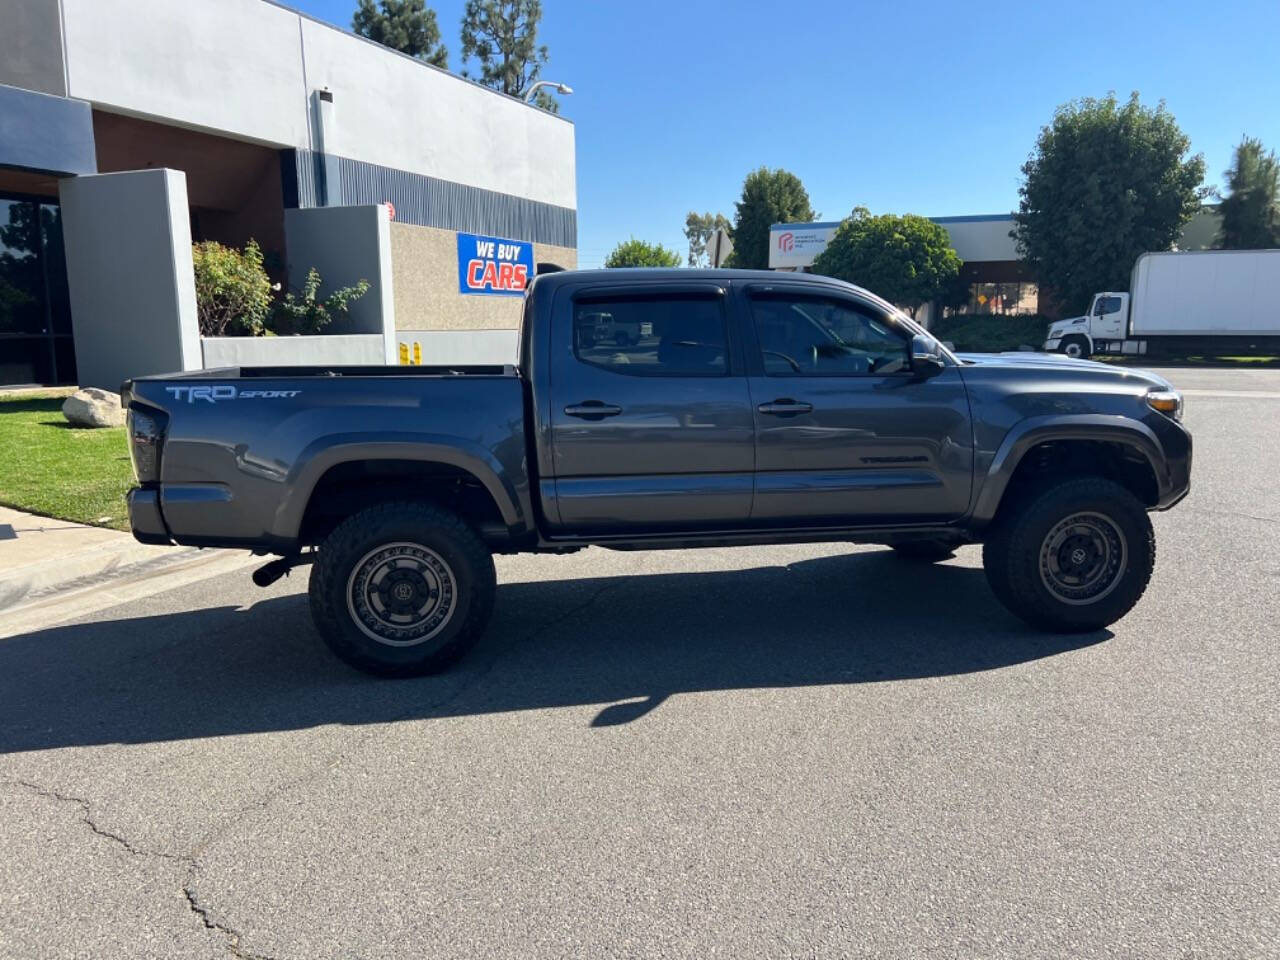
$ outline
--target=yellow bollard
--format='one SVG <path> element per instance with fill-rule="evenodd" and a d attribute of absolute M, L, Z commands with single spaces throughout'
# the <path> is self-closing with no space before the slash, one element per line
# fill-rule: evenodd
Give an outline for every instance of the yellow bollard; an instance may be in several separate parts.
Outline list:
<path fill-rule="evenodd" d="M 420 342 L 414 340 L 413 345 L 413 365 L 421 365 L 422 361 L 421 348 Z"/>
<path fill-rule="evenodd" d="M 409 349 L 407 344 L 403 342 L 399 342 L 399 361 L 400 365 L 407 365 L 409 362 Z"/>

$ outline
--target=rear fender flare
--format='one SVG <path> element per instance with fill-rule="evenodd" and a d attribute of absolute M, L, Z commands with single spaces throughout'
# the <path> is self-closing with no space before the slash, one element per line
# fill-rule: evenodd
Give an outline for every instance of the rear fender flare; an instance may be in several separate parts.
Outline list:
<path fill-rule="evenodd" d="M 492 453 L 478 444 L 462 438 L 432 434 L 362 434 L 323 436 L 303 450 L 286 480 L 287 492 L 275 514 L 272 533 L 285 540 L 296 542 L 305 512 L 316 486 L 327 471 L 340 464 L 362 461 L 397 460 L 442 464 L 468 472 L 485 487 L 496 504 L 507 528 L 514 536 L 524 532 L 527 526 L 515 480 L 507 474 Z"/>

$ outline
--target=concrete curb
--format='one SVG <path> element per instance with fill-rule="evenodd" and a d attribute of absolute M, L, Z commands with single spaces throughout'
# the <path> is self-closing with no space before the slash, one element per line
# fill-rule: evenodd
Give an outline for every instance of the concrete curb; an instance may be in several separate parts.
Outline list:
<path fill-rule="evenodd" d="M 0 639 L 32 632 L 91 615 L 102 610 L 223 574 L 237 571 L 262 564 L 265 560 L 247 552 L 191 548 L 170 550 L 170 556 L 114 567 L 111 571 L 63 583 L 35 594 L 29 594 L 24 601 L 1 610 Z"/>
<path fill-rule="evenodd" d="M 0 638 L 86 614 L 110 605 L 265 561 L 246 552 L 144 545 L 123 532 L 28 514 L 0 506 Z"/>
<path fill-rule="evenodd" d="M 149 547 L 138 543 L 125 534 L 118 539 L 0 572 L 0 611 L 6 611 L 66 590 L 80 589 L 110 580 L 114 577 L 135 575 L 150 567 L 159 568 L 188 558 L 198 552 L 193 548 L 180 549 L 161 547 Z"/>

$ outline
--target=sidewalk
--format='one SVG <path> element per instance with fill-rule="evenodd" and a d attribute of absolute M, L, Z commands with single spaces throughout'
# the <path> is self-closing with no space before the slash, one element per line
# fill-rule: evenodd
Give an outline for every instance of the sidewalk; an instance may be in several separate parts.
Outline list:
<path fill-rule="evenodd" d="M 127 533 L 29 514 L 0 506 L 0 637 L 10 636 L 84 615 L 134 598 L 265 561 L 243 552 L 142 545 Z"/>

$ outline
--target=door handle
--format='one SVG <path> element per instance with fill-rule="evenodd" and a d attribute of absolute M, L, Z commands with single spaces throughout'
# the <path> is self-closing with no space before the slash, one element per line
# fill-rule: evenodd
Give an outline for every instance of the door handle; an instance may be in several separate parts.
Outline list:
<path fill-rule="evenodd" d="M 761 404 L 756 408 L 760 413 L 781 416 L 792 416 L 812 412 L 814 406 L 807 402 L 799 401 L 789 398 L 780 398 L 770 402 Z"/>
<path fill-rule="evenodd" d="M 622 407 L 609 404 L 596 400 L 589 400 L 581 403 L 568 405 L 563 409 L 566 415 L 589 420 L 601 420 L 607 417 L 617 416 L 622 413 Z"/>

